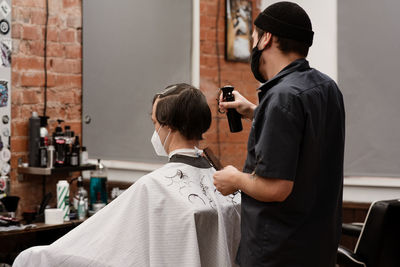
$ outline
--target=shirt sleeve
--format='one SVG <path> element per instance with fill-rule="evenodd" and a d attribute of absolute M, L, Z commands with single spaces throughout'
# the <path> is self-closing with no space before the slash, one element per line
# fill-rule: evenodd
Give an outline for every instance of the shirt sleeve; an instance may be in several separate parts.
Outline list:
<path fill-rule="evenodd" d="M 290 104 L 290 110 L 286 107 L 277 103 L 268 106 L 260 116 L 261 122 L 256 124 L 260 127 L 258 138 L 256 136 L 256 141 L 255 150 L 256 158 L 255 175 L 267 178 L 274 178 L 294 181 L 296 173 L 299 154 L 302 140 L 304 124 L 303 112 L 301 106 L 297 101 Z"/>

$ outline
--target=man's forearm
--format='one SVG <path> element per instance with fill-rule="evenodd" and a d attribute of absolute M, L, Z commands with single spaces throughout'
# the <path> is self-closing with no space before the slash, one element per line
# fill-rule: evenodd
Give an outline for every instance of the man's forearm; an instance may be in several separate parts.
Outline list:
<path fill-rule="evenodd" d="M 279 179 L 267 178 L 260 177 L 255 175 L 254 177 L 250 174 L 239 172 L 235 178 L 236 187 L 248 195 L 255 199 L 259 201 L 266 202 L 281 202 L 285 200 L 290 194 L 292 190 L 293 186 L 293 182 L 291 181 Z"/>

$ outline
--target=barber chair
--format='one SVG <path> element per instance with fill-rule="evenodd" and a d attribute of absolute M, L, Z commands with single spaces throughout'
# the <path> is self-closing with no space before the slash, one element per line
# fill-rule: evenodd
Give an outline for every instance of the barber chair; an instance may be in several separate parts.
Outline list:
<path fill-rule="evenodd" d="M 341 246 L 338 249 L 337 260 L 337 264 L 342 267 L 396 267 L 400 267 L 400 199 L 391 200 L 377 201 L 371 204 L 366 218 L 364 224 L 361 225 L 343 224 L 343 234 L 354 236 L 358 236 L 358 240 L 354 252 L 351 251 Z"/>

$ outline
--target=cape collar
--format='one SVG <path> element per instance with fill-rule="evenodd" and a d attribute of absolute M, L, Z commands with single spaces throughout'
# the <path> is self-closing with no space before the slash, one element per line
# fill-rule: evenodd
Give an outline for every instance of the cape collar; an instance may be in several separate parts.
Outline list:
<path fill-rule="evenodd" d="M 210 164 L 207 159 L 201 156 L 195 157 L 178 154 L 175 154 L 170 157 L 169 162 L 179 163 L 183 163 L 197 168 L 201 168 L 205 169 L 213 167 Z"/>

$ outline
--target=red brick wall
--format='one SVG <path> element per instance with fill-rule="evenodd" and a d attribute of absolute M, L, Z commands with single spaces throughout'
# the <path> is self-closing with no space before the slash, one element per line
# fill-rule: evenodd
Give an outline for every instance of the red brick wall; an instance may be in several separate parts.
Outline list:
<path fill-rule="evenodd" d="M 11 149 L 12 153 L 11 194 L 21 196 L 19 212 L 33 208 L 40 203 L 42 195 L 42 177 L 26 176 L 21 182 L 17 178 L 17 162 L 20 157 L 26 162 L 28 154 L 28 121 L 32 111 L 37 111 L 39 115 L 43 115 L 44 91 L 44 73 L 43 69 L 44 57 L 45 0 L 12 0 L 12 37 L 13 41 L 12 64 L 12 128 Z M 64 119 L 79 136 L 81 132 L 81 104 L 82 72 L 81 68 L 82 62 L 81 52 L 82 48 L 81 35 L 82 19 L 81 0 L 61 0 L 53 1 L 49 0 L 48 38 L 47 51 L 48 58 L 47 63 L 48 73 L 47 114 L 50 118 L 49 133 L 53 131 L 56 124 L 56 119 Z M 48 178 L 46 187 L 47 191 L 52 191 L 55 196 L 56 178 Z"/>
<path fill-rule="evenodd" d="M 220 60 L 221 70 L 221 85 L 223 86 L 228 84 L 232 85 L 244 96 L 254 103 L 257 103 L 257 98 L 256 89 L 259 83 L 254 78 L 251 72 L 249 63 L 231 62 L 226 61 L 224 56 L 225 50 L 225 0 L 201 0 L 200 3 L 200 88 L 206 95 L 209 103 L 212 109 L 213 119 L 211 128 L 205 136 L 205 144 L 210 146 L 216 155 L 220 154 L 221 161 L 223 165 L 231 164 L 242 170 L 246 158 L 247 140 L 251 123 L 242 119 L 243 127 L 243 131 L 239 133 L 230 133 L 226 115 L 217 113 L 218 83 L 218 73 L 217 60 Z M 217 57 L 216 40 L 216 26 L 218 1 L 220 4 L 218 24 L 218 36 L 217 41 L 220 55 Z M 252 0 L 253 14 L 253 20 L 258 13 L 260 5 L 259 0 Z"/>

